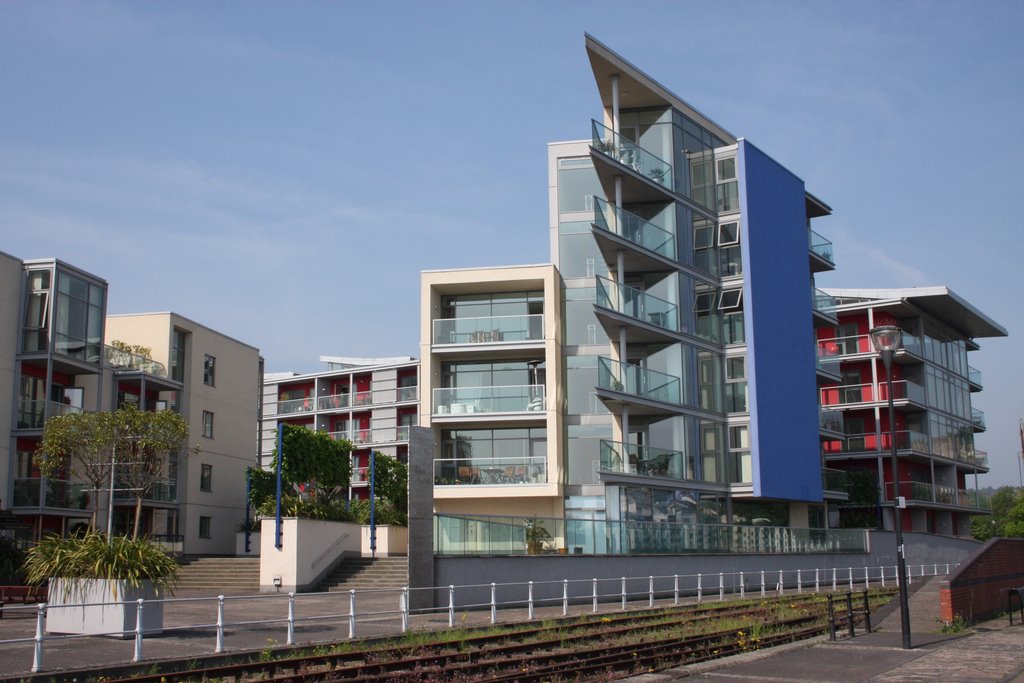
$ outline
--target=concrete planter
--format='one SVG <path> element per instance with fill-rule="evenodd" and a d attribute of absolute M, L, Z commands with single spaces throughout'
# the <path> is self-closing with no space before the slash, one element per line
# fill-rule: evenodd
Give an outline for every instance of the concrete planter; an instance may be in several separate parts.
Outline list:
<path fill-rule="evenodd" d="M 136 627 L 137 599 L 145 600 L 143 614 L 143 630 L 146 635 L 156 635 L 162 633 L 163 611 L 163 602 L 150 602 L 160 597 L 149 581 L 144 581 L 135 589 L 123 580 L 51 578 L 49 588 L 46 629 L 49 633 L 96 635 L 106 635 L 116 637 L 132 637 Z"/>
<path fill-rule="evenodd" d="M 261 552 L 261 536 L 260 532 L 252 532 L 250 535 L 250 553 L 245 552 L 245 532 L 236 532 L 236 539 L 235 555 L 241 557 L 259 557 Z"/>

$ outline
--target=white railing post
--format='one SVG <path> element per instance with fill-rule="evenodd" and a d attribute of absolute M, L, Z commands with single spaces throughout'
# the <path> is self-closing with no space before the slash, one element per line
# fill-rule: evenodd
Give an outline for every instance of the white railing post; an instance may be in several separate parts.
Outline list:
<path fill-rule="evenodd" d="M 449 585 L 449 593 L 448 616 L 448 624 L 449 628 L 454 627 L 455 620 L 454 613 L 454 585 Z M 531 584 L 532 587 L 532 581 Z"/>
<path fill-rule="evenodd" d="M 349 594 L 349 615 L 348 619 L 349 625 L 349 639 L 355 638 L 356 630 L 356 593 L 355 589 L 350 589 Z"/>
<path fill-rule="evenodd" d="M 409 587 L 403 587 L 400 597 L 401 627 L 403 633 L 407 632 L 409 627 Z"/>
<path fill-rule="evenodd" d="M 820 593 L 819 568 L 815 568 L 815 580 L 814 578 L 815 586 L 815 593 Z"/>
<path fill-rule="evenodd" d="M 295 641 L 295 594 L 294 591 L 289 592 L 288 605 L 287 630 L 287 636 L 286 645 L 294 645 Z"/>
<path fill-rule="evenodd" d="M 678 574 L 674 574 L 673 577 L 674 580 L 673 585 L 673 604 L 678 606 L 679 602 L 679 578 Z"/>
<path fill-rule="evenodd" d="M 933 567 L 933 575 L 937 576 L 938 574 L 937 568 L 937 564 L 934 564 Z"/>
<path fill-rule="evenodd" d="M 45 602 L 37 606 L 36 632 L 34 642 L 34 649 L 33 662 L 31 672 L 37 673 L 42 671 L 43 663 L 43 645 L 45 628 L 46 610 L 47 606 Z"/>
<path fill-rule="evenodd" d="M 882 589 L 886 588 L 886 582 L 885 578 L 884 565 L 883 565 L 881 566 L 880 567 L 880 581 Z"/>
<path fill-rule="evenodd" d="M 224 596 L 219 594 L 218 599 L 217 612 L 216 635 L 215 653 L 222 653 L 224 650 Z"/>
<path fill-rule="evenodd" d="M 850 591 L 854 591 L 854 580 L 853 576 L 852 567 L 848 567 L 849 579 L 849 587 Z"/>
<path fill-rule="evenodd" d="M 697 577 L 697 602 L 700 603 L 702 602 L 702 574 L 698 572 Z"/>
<path fill-rule="evenodd" d="M 534 617 L 534 583 L 531 579 L 528 583 L 528 620 L 532 620 Z"/>
<path fill-rule="evenodd" d="M 626 577 L 621 577 L 621 608 L 624 612 L 627 608 L 627 602 L 626 581 Z"/>
<path fill-rule="evenodd" d="M 720 572 L 719 575 L 719 602 L 724 601 L 724 573 Z"/>
<path fill-rule="evenodd" d="M 496 624 L 497 620 L 496 613 L 497 615 L 496 592 L 496 584 L 492 582 L 490 589 L 490 603 L 491 621 L 491 625 Z"/>
<path fill-rule="evenodd" d="M 945 568 L 945 574 L 948 575 L 949 573 L 949 563 L 946 563 Z"/>
<path fill-rule="evenodd" d="M 562 615 L 567 617 L 568 611 L 568 579 L 563 579 L 563 588 L 562 611 Z"/>
<path fill-rule="evenodd" d="M 832 590 L 834 593 L 837 589 L 837 568 L 833 566 L 832 579 Z"/>
<path fill-rule="evenodd" d="M 598 596 L 597 579 L 593 577 L 592 582 L 593 589 L 592 590 L 592 609 L 593 613 L 597 613 L 598 609 Z"/>
<path fill-rule="evenodd" d="M 144 600 L 142 597 L 137 600 L 137 606 L 135 632 L 135 638 L 133 658 L 133 662 L 138 662 L 142 660 L 143 654 L 143 622 Z"/>
<path fill-rule="evenodd" d="M 777 591 L 778 595 L 784 595 L 784 575 L 783 570 L 779 569 L 779 578 L 777 586 Z"/>
<path fill-rule="evenodd" d="M 745 597 L 745 580 L 744 573 L 742 570 L 739 574 L 740 594 L 741 598 Z"/>
<path fill-rule="evenodd" d="M 654 603 L 654 577 L 649 575 L 649 607 L 653 607 Z"/>
<path fill-rule="evenodd" d="M 797 590 L 799 594 L 802 594 L 802 570 L 798 568 L 797 573 Z"/>
<path fill-rule="evenodd" d="M 765 597 L 766 593 L 765 571 L 761 569 L 760 574 L 760 593 L 761 597 Z"/>
<path fill-rule="evenodd" d="M 865 568 L 864 576 L 865 582 L 865 587 L 866 589 L 870 587 L 869 570 L 869 569 L 866 565 Z"/>
<path fill-rule="evenodd" d="M 907 578 L 907 585 L 908 587 L 912 585 L 912 567 L 908 567 L 906 572 Z"/>

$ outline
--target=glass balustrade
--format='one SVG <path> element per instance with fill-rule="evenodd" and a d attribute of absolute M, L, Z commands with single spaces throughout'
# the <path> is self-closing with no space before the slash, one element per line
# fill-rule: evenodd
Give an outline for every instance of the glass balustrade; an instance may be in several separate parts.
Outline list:
<path fill-rule="evenodd" d="M 506 516 L 434 514 L 434 550 L 436 555 L 450 556 L 499 555 L 523 555 L 528 553 L 529 533 L 543 528 L 545 539 L 538 549 L 542 552 L 565 552 L 576 555 L 682 554 L 693 553 L 863 553 L 867 551 L 867 531 L 854 529 L 803 529 L 783 527 L 674 523 L 663 521 L 617 521 Z"/>
<path fill-rule="evenodd" d="M 594 197 L 594 224 L 601 229 L 615 234 L 637 245 L 670 259 L 676 259 L 675 239 L 672 233 L 598 197 Z"/>
<path fill-rule="evenodd" d="M 116 370 L 142 372 L 150 375 L 167 378 L 167 368 L 161 363 L 137 354 L 110 346 L 104 346 L 104 363 Z"/>
<path fill-rule="evenodd" d="M 973 424 L 978 428 L 982 429 L 982 430 L 986 429 L 986 421 L 984 412 L 975 408 L 971 408 L 971 419 Z"/>
<path fill-rule="evenodd" d="M 824 430 L 841 433 L 844 429 L 844 423 L 842 413 L 837 411 L 822 409 L 819 408 L 819 429 Z"/>
<path fill-rule="evenodd" d="M 670 164 L 596 121 L 592 121 L 592 144 L 595 150 L 622 164 L 637 173 L 670 190 L 674 190 L 672 168 Z"/>
<path fill-rule="evenodd" d="M 314 403 L 314 399 L 310 397 L 301 398 L 278 401 L 277 406 L 277 415 L 284 415 L 308 412 L 312 412 Z"/>
<path fill-rule="evenodd" d="M 679 378 L 635 365 L 614 361 L 605 357 L 598 357 L 598 387 L 632 395 L 646 399 L 675 404 L 680 404 L 681 399 Z"/>
<path fill-rule="evenodd" d="M 484 386 L 445 388 L 433 389 L 433 414 L 509 413 L 522 412 L 537 412 L 545 410 L 545 394 L 543 385 L 522 385 L 518 386 Z"/>
<path fill-rule="evenodd" d="M 822 485 L 824 490 L 838 492 L 846 492 L 848 489 L 848 475 L 847 471 L 830 468 L 822 468 Z"/>
<path fill-rule="evenodd" d="M 419 395 L 418 386 L 405 386 L 401 387 L 398 387 L 397 400 L 399 402 L 413 401 L 418 400 Z"/>
<path fill-rule="evenodd" d="M 36 478 L 21 478 L 14 481 L 13 500 L 13 507 L 39 507 L 71 509 L 83 510 L 89 508 L 90 500 L 86 484 L 67 480 Z"/>
<path fill-rule="evenodd" d="M 319 397 L 317 402 L 319 410 L 331 410 L 344 409 L 349 407 L 349 399 L 350 397 L 348 393 L 339 393 L 341 394 L 328 395 Z"/>
<path fill-rule="evenodd" d="M 833 442 L 834 446 L 826 446 L 826 452 L 874 452 L 878 451 L 887 452 L 891 450 L 892 444 L 892 436 L 887 432 L 877 435 L 873 432 L 847 434 L 843 442 Z M 926 434 L 912 430 L 897 430 L 896 435 L 896 446 L 898 450 L 911 450 L 922 453 L 930 453 L 929 439 Z"/>
<path fill-rule="evenodd" d="M 975 368 L 968 366 L 968 373 L 970 382 L 978 386 L 983 386 L 982 375 L 981 371 Z"/>
<path fill-rule="evenodd" d="M 836 299 L 819 289 L 812 289 L 812 303 L 814 310 L 825 316 L 831 317 L 835 317 L 837 304 Z"/>
<path fill-rule="evenodd" d="M 675 332 L 679 331 L 677 308 L 674 304 L 636 289 L 622 285 L 602 276 L 596 276 L 596 297 L 598 306 L 612 310 L 632 318 Z"/>
<path fill-rule="evenodd" d="M 43 480 L 40 478 L 21 478 L 14 481 L 12 504 L 13 507 L 37 507 L 41 504 L 42 497 L 41 493 Z"/>
<path fill-rule="evenodd" d="M 692 480 L 696 478 L 696 457 L 679 451 L 656 448 L 634 444 L 602 440 L 600 444 L 600 467 L 601 471 L 680 480 Z"/>
<path fill-rule="evenodd" d="M 434 460 L 434 484 L 440 486 L 547 484 L 547 456 L 525 456 L 518 457 L 439 459 Z"/>
<path fill-rule="evenodd" d="M 434 319 L 433 324 L 433 345 L 519 342 L 530 341 L 544 341 L 544 327 L 543 314 L 530 314 L 528 315 L 488 316 L 482 317 Z"/>
<path fill-rule="evenodd" d="M 21 399 L 19 403 L 16 419 L 16 429 L 42 429 L 47 416 L 52 417 L 78 413 L 82 412 L 80 408 L 63 403 L 41 399 L 35 400 Z"/>
<path fill-rule="evenodd" d="M 826 261 L 834 265 L 835 263 L 833 256 L 833 243 L 813 230 L 808 229 L 808 233 L 809 247 L 810 251 L 814 253 Z"/>
<path fill-rule="evenodd" d="M 872 384 L 841 385 L 820 388 L 820 404 L 824 406 L 846 405 L 863 403 L 888 402 L 888 390 L 885 382 L 879 382 L 877 388 Z M 923 386 L 907 380 L 893 381 L 893 401 L 901 401 L 906 400 L 920 404 L 925 404 L 925 391 Z"/>

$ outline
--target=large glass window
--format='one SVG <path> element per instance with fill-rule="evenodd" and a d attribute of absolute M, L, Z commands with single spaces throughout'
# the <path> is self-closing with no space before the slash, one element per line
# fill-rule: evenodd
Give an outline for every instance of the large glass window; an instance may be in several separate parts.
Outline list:
<path fill-rule="evenodd" d="M 731 413 L 748 411 L 748 387 L 745 372 L 745 357 L 740 356 L 726 358 L 726 383 L 725 387 L 726 397 L 725 411 Z"/>
<path fill-rule="evenodd" d="M 104 306 L 104 291 L 102 287 L 66 273 L 58 273 L 58 288 L 54 327 L 56 352 L 90 362 L 99 362 L 102 354 L 103 312 Z"/>
<path fill-rule="evenodd" d="M 25 352 L 45 351 L 49 340 L 47 332 L 49 311 L 51 273 L 47 270 L 30 271 L 28 278 L 26 309 L 24 324 L 23 348 Z"/>
<path fill-rule="evenodd" d="M 441 460 L 435 464 L 435 483 L 442 485 L 451 484 L 477 484 L 486 485 L 547 483 L 547 449 L 546 430 L 542 428 L 513 428 L 505 429 L 443 430 L 441 440 Z"/>
<path fill-rule="evenodd" d="M 590 211 L 594 209 L 593 196 L 603 196 L 599 179 L 590 158 L 559 159 L 558 184 L 558 209 L 560 213 Z"/>

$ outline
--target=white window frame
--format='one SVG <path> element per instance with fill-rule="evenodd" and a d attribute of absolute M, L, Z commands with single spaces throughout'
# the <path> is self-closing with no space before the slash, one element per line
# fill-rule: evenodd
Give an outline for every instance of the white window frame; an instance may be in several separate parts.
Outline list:
<path fill-rule="evenodd" d="M 715 297 L 715 292 L 711 291 L 706 292 L 699 292 L 695 294 L 694 305 L 694 313 L 709 313 L 714 309 Z M 707 299 L 707 304 L 705 308 L 700 307 L 700 303 L 703 297 Z"/>
<path fill-rule="evenodd" d="M 742 307 L 743 289 L 726 289 L 721 292 L 719 300 L 718 310 L 738 310 Z M 725 297 L 730 296 L 734 293 L 736 293 L 736 298 L 735 302 L 729 303 Z"/>
<path fill-rule="evenodd" d="M 719 224 L 718 228 L 718 243 L 719 247 L 738 245 L 740 241 L 740 233 L 739 220 L 734 221 L 727 221 Z M 726 241 L 723 230 L 725 226 L 735 226 L 735 237 L 728 241 Z"/>

